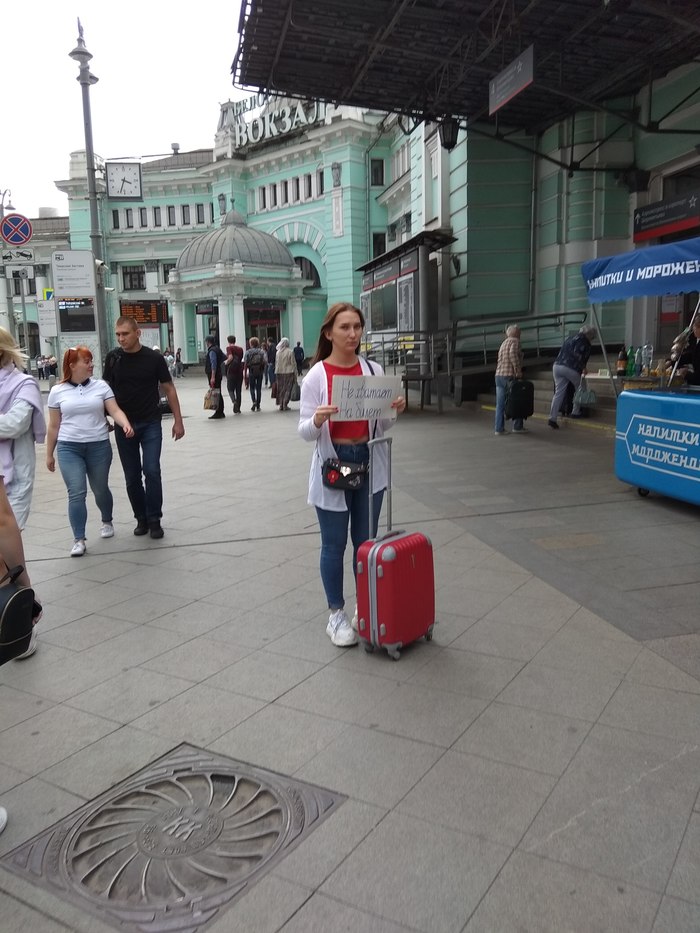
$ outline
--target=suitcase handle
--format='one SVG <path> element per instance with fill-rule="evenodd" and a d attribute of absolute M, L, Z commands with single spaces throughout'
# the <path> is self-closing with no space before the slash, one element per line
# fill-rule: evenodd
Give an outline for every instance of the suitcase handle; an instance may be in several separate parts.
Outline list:
<path fill-rule="evenodd" d="M 374 537 L 373 533 L 373 471 L 374 449 L 375 445 L 382 444 L 386 444 L 388 461 L 386 499 L 387 503 L 387 523 L 386 530 L 388 534 L 392 529 L 392 461 L 391 457 L 392 445 L 392 437 L 372 438 L 368 443 L 369 453 L 368 478 L 368 502 L 369 522 L 368 527 L 370 534 L 370 538 Z"/>

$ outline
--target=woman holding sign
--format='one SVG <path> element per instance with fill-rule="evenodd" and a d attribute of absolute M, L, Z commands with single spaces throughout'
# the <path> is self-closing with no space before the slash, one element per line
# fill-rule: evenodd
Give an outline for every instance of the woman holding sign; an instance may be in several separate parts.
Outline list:
<path fill-rule="evenodd" d="M 340 406 L 333 403 L 333 377 L 383 376 L 382 368 L 358 355 L 365 321 L 361 311 L 349 303 L 341 302 L 331 306 L 322 322 L 316 353 L 301 388 L 299 434 L 305 440 L 316 443 L 310 467 L 308 502 L 316 508 L 321 534 L 320 572 L 330 612 L 326 631 L 334 645 L 345 647 L 357 644 L 357 618 L 349 621 L 344 609 L 343 568 L 349 525 L 353 548 L 353 571 L 355 575 L 358 546 L 376 533 L 383 496 L 388 481 L 386 445 L 378 445 L 375 451 L 373 473 L 373 529 L 369 528 L 368 494 L 366 469 L 369 459 L 368 441 L 373 437 L 381 437 L 393 423 L 397 414 L 405 410 L 405 397 L 397 394 L 388 405 L 395 417 L 348 420 L 348 409 L 358 412 L 358 403 L 343 406 L 343 420 L 339 420 Z M 340 461 L 343 470 L 328 469 L 330 460 Z"/>

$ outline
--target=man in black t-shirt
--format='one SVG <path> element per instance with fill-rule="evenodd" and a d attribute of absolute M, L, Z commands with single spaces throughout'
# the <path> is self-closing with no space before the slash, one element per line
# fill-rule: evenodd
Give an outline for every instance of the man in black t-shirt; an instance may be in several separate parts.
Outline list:
<path fill-rule="evenodd" d="M 127 438 L 119 427 L 115 424 L 115 438 L 126 481 L 127 492 L 137 523 L 133 533 L 138 536 L 150 533 L 151 538 L 160 539 L 164 533 L 161 524 L 163 495 L 160 465 L 162 442 L 161 414 L 159 408 L 160 386 L 166 396 L 174 418 L 172 436 L 176 441 L 185 435 L 178 397 L 166 362 L 162 354 L 142 345 L 140 341 L 141 332 L 133 318 L 121 316 L 116 323 L 116 335 L 120 348 L 109 352 L 105 361 L 103 377 L 113 389 L 118 404 L 126 414 L 134 430 L 133 438 Z"/>

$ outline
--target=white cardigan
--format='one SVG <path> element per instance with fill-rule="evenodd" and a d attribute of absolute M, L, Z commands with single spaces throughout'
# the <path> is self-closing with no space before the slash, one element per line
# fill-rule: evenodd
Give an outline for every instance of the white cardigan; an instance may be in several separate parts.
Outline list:
<path fill-rule="evenodd" d="M 344 491 L 326 488 L 322 483 L 321 472 L 323 461 L 337 456 L 331 439 L 329 422 L 324 422 L 319 429 L 314 423 L 313 418 L 316 410 L 319 406 L 328 404 L 328 389 L 325 369 L 322 361 L 315 364 L 305 376 L 301 385 L 300 414 L 298 429 L 299 434 L 304 440 L 316 442 L 311 461 L 309 476 L 308 504 L 332 511 L 347 511 Z M 373 464 L 373 493 L 386 488 L 388 481 L 388 459 L 386 445 L 379 445 L 374 449 Z M 390 419 L 383 419 L 376 422 L 370 422 L 370 437 L 380 437 L 395 423 Z M 372 361 L 371 368 L 364 358 L 358 357 L 364 375 L 385 375 L 380 365 Z"/>

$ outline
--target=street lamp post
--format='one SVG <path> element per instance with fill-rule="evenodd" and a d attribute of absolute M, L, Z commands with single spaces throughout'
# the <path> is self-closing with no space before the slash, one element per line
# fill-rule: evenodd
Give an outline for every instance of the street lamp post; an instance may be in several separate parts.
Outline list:
<path fill-rule="evenodd" d="M 82 24 L 78 18 L 78 35 L 77 45 L 68 56 L 79 63 L 79 75 L 77 79 L 81 85 L 87 169 L 87 181 L 90 218 L 90 239 L 92 251 L 98 267 L 96 271 L 96 315 L 98 340 L 103 362 L 110 347 L 107 330 L 105 291 L 100 270 L 103 264 L 102 242 L 99 221 L 90 101 L 89 90 L 99 79 L 90 72 L 89 63 L 93 56 L 87 49 L 84 41 Z"/>
<path fill-rule="evenodd" d="M 16 339 L 16 330 L 14 318 L 14 308 L 12 294 L 12 286 L 10 280 L 6 278 L 6 297 L 7 311 L 8 329 L 12 336 Z M 0 192 L 0 222 L 4 218 L 5 208 L 12 213 L 15 209 L 11 202 L 11 193 L 10 189 L 5 189 Z M 5 199 L 7 196 L 7 204 Z"/>

